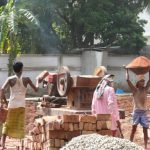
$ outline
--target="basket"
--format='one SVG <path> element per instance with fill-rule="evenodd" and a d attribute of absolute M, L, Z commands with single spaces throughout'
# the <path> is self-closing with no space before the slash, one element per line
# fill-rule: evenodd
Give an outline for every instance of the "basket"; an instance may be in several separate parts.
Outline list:
<path fill-rule="evenodd" d="M 140 56 L 136 58 L 125 67 L 131 70 L 131 71 L 138 75 L 141 74 L 147 74 L 145 73 L 149 72 L 150 68 L 150 61 L 147 57 L 141 56 Z"/>
<path fill-rule="evenodd" d="M 135 68 L 128 68 L 137 75 L 144 74 L 146 74 L 150 69 L 150 67 L 139 67 Z"/>

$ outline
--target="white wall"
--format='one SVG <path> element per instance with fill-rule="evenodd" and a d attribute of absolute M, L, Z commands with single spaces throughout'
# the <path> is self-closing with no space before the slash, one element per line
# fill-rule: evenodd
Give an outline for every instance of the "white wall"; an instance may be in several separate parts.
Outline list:
<path fill-rule="evenodd" d="M 23 62 L 24 66 L 24 68 L 23 75 L 28 76 L 35 82 L 36 76 L 40 74 L 42 71 L 46 70 L 53 73 L 54 72 L 56 73 L 59 67 L 59 66 L 63 66 L 66 65 L 69 67 L 71 75 L 77 75 L 81 74 L 81 56 L 79 55 L 42 55 L 21 55 L 21 56 L 17 58 L 17 60 Z M 6 79 L 8 75 L 8 70 L 7 66 L 8 62 L 8 56 L 6 55 L 0 55 L 0 86 L 2 86 L 2 85 Z"/>
<path fill-rule="evenodd" d="M 116 86 L 117 88 L 128 89 L 128 87 L 125 78 L 125 71 L 123 67 L 123 65 L 127 65 L 129 63 L 135 58 L 138 56 L 132 55 L 124 55 L 120 56 L 107 54 L 107 52 L 105 52 L 85 51 L 82 55 L 23 55 L 17 59 L 23 62 L 24 64 L 24 74 L 25 76 L 29 76 L 33 81 L 34 82 L 37 75 L 40 74 L 43 70 L 47 70 L 50 72 L 57 72 L 59 66 L 68 66 L 70 70 L 70 72 L 72 76 L 77 75 L 91 75 L 94 73 L 94 69 L 98 66 L 99 66 L 103 65 L 107 67 L 108 73 L 111 73 L 115 75 L 115 80 Z M 6 55 L 0 55 L 0 85 L 1 87 L 3 83 L 5 79 L 6 80 L 8 73 L 7 65 L 8 63 L 8 56 Z M 136 75 L 131 72 L 130 71 L 130 76 L 132 81 L 135 82 L 136 80 Z"/>
<path fill-rule="evenodd" d="M 64 56 L 59 59 L 61 59 L 60 64 L 60 66 L 68 66 L 70 70 L 71 75 L 80 75 L 81 73 L 81 65 L 82 67 L 81 60 L 81 56 L 77 55 L 79 56 L 71 55 L 69 56 Z"/>

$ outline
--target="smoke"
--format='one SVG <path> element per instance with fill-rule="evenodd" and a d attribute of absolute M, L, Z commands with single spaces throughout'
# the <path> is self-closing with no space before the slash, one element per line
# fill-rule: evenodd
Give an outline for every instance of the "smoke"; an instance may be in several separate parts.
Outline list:
<path fill-rule="evenodd" d="M 31 43 L 34 44 L 36 44 L 30 49 L 32 49 L 31 52 L 36 53 L 44 54 L 47 53 L 60 53 L 61 51 L 60 45 L 60 41 L 58 37 L 53 31 L 51 27 L 52 19 L 52 11 L 53 7 L 51 1 L 52 0 L 43 0 L 45 1 L 37 0 L 30 0 L 32 1 L 24 0 L 19 0 L 21 1 L 16 0 L 15 3 L 16 7 L 19 8 L 24 9 L 28 9 L 35 17 L 39 22 L 39 26 L 37 26 L 36 30 L 35 28 L 31 29 L 30 27 L 29 32 L 33 33 L 32 34 Z M 33 49 L 34 47 L 34 51 Z M 29 26 L 28 27 L 29 29 Z"/>

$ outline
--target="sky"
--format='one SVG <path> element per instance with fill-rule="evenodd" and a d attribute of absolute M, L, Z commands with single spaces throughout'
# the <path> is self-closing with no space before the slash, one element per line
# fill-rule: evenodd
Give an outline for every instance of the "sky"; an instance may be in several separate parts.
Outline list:
<path fill-rule="evenodd" d="M 148 21 L 144 28 L 146 33 L 150 33 L 150 14 L 149 14 L 145 11 L 143 11 L 143 12 L 139 14 L 139 17 L 142 19 L 144 19 Z"/>

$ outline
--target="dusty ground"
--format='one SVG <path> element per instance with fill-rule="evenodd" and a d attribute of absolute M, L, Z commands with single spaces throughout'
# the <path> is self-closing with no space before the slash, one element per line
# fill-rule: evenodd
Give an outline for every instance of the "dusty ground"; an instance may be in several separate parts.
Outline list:
<path fill-rule="evenodd" d="M 125 118 L 127 119 L 121 120 L 122 130 L 123 134 L 125 139 L 129 139 L 131 131 L 131 126 L 132 128 L 131 121 L 131 117 L 130 116 L 128 117 Z M 137 128 L 137 130 L 134 138 L 134 142 L 139 145 L 143 147 L 144 147 L 143 131 L 142 127 L 139 125 Z M 150 150 L 150 139 L 148 142 L 148 150 Z M 148 131 L 150 137 L 150 128 Z"/>
<path fill-rule="evenodd" d="M 131 122 L 130 124 L 131 120 L 131 117 L 129 116 L 127 117 L 125 118 L 127 119 L 122 119 L 121 121 L 122 125 L 122 129 L 124 136 L 125 139 L 129 139 L 130 134 L 131 130 Z M 142 128 L 140 125 L 137 129 L 137 130 L 134 141 L 136 144 L 143 146 L 144 141 L 143 140 L 143 135 Z M 6 146 L 8 149 L 9 150 L 16 150 L 16 145 L 17 147 L 20 143 L 19 140 L 11 139 L 7 138 L 6 145 Z M 150 141 L 149 139 L 148 145 L 148 149 L 150 150 Z M 150 135 L 150 128 L 149 130 L 149 137 Z"/>
<path fill-rule="evenodd" d="M 13 139 L 9 138 L 7 138 L 6 143 L 6 147 L 7 149 L 5 150 L 17 150 L 17 148 L 16 147 L 20 145 L 20 140 Z"/>

